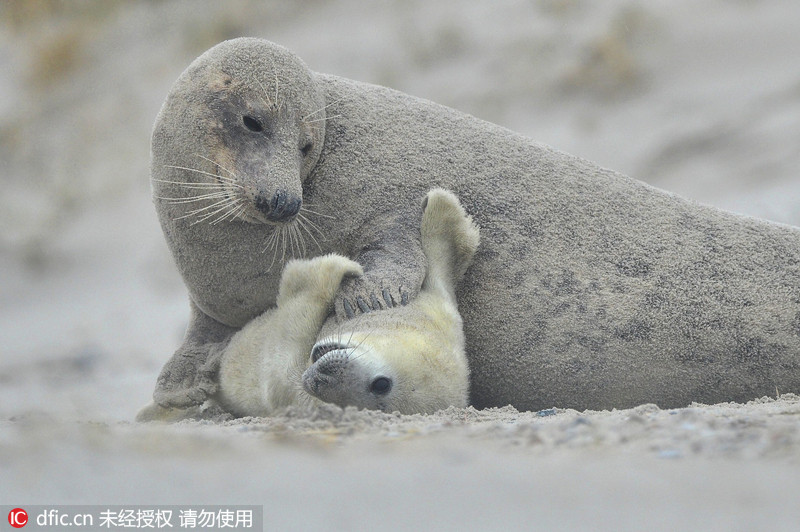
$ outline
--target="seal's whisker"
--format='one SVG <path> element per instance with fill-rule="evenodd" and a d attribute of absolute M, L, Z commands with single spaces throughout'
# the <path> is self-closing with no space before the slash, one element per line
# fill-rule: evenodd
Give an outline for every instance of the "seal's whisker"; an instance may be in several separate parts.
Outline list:
<path fill-rule="evenodd" d="M 237 202 L 231 205 L 230 205 L 227 211 L 223 212 L 218 218 L 210 222 L 210 225 L 215 225 L 221 222 L 226 221 L 231 221 L 236 217 L 236 213 L 240 206 L 241 205 Z"/>
<path fill-rule="evenodd" d="M 227 219 L 232 219 L 236 217 L 233 215 L 240 207 L 242 202 L 238 198 L 234 198 L 234 200 L 229 206 L 228 210 L 221 215 L 216 219 L 210 222 L 211 225 L 215 225 L 218 223 Z"/>
<path fill-rule="evenodd" d="M 227 192 L 220 191 L 196 196 L 191 196 L 175 198 L 173 197 L 167 197 L 155 196 L 156 199 L 163 200 L 173 204 L 186 204 L 209 199 L 223 198 L 228 196 Z"/>
<path fill-rule="evenodd" d="M 326 121 L 343 116 L 344 115 L 334 115 L 330 116 L 327 116 L 323 118 L 320 118 L 312 120 L 306 120 L 305 122 L 309 124 L 315 123 L 318 122 L 322 122 Z"/>
<path fill-rule="evenodd" d="M 192 212 L 179 217 L 176 217 L 175 220 L 179 220 L 194 217 L 201 215 L 199 219 L 192 224 L 192 225 L 206 220 L 229 207 L 227 204 L 222 206 L 217 206 L 215 210 L 210 213 Z"/>
<path fill-rule="evenodd" d="M 281 244 L 282 250 L 281 263 L 285 265 L 286 253 L 286 231 L 285 226 L 281 226 L 280 228 L 281 238 Z"/>
<path fill-rule="evenodd" d="M 262 252 L 263 253 L 267 252 L 268 249 L 273 248 L 273 252 L 272 261 L 266 271 L 270 271 L 275 262 L 276 254 L 275 244 L 278 232 L 277 227 L 271 234 L 265 243 L 266 245 Z"/>
<path fill-rule="evenodd" d="M 217 174 L 213 175 L 221 179 L 238 179 L 238 176 L 233 172 L 225 167 L 218 162 L 202 155 L 195 153 L 194 155 L 216 166 L 226 172 L 230 177 L 227 178 L 223 176 Z"/>
<path fill-rule="evenodd" d="M 308 250 L 307 249 L 306 241 L 302 234 L 302 227 L 298 224 L 297 230 L 298 234 L 298 238 L 299 238 L 302 245 L 302 250 L 303 256 L 306 256 Z"/>
<path fill-rule="evenodd" d="M 329 107 L 343 100 L 340 98 L 336 100 L 335 100 L 320 108 L 305 115 L 301 120 L 306 122 L 308 118 L 327 109 Z"/>
<path fill-rule="evenodd" d="M 296 246 L 297 252 L 297 256 L 302 257 L 306 256 L 306 247 L 304 239 L 300 229 L 296 222 L 291 225 L 291 229 L 294 235 Z"/>
<path fill-rule="evenodd" d="M 318 216 L 326 218 L 331 218 L 331 219 L 335 218 L 335 216 L 322 213 L 319 212 L 307 207 L 308 206 L 303 206 L 303 207 L 300 212 L 305 212 Z"/>
<path fill-rule="evenodd" d="M 214 183 L 185 183 L 188 185 L 219 184 L 220 181 L 234 187 L 245 188 L 237 182 L 233 178 L 189 167 L 170 165 L 165 165 L 165 167 L 170 168 L 188 171 L 212 177 L 218 182 Z"/>
<path fill-rule="evenodd" d="M 312 229 L 316 231 L 323 240 L 327 239 L 324 234 L 318 226 L 311 220 L 307 217 L 302 215 L 303 214 L 298 214 L 298 219 L 302 219 L 305 224 Z"/>
<path fill-rule="evenodd" d="M 356 349 L 360 347 L 371 335 L 374 331 L 375 330 L 368 330 L 367 333 L 358 343 L 353 349 Z"/>
<path fill-rule="evenodd" d="M 297 257 L 296 248 L 297 244 L 295 238 L 294 229 L 293 225 L 286 225 L 286 231 L 288 235 L 288 241 L 292 257 Z"/>
<path fill-rule="evenodd" d="M 242 204 L 237 211 L 235 217 L 233 218 L 238 218 L 242 219 L 241 215 L 242 215 L 247 208 L 247 204 L 243 201 Z"/>
<path fill-rule="evenodd" d="M 224 205 L 213 211 L 204 215 L 192 224 L 193 225 L 203 222 L 230 208 L 231 204 L 237 201 L 234 199 L 225 201 L 224 200 Z M 211 208 L 223 202 L 217 202 L 217 204 L 208 207 L 205 209 Z M 195 215 L 200 213 L 196 212 Z"/>
<path fill-rule="evenodd" d="M 186 189 L 209 190 L 223 190 L 227 188 L 221 183 L 189 183 L 173 181 L 161 180 L 153 180 L 158 182 L 170 184 L 174 184 Z"/>
<path fill-rule="evenodd" d="M 169 168 L 188 171 L 212 177 L 216 179 L 219 177 L 217 174 L 189 167 L 180 166 L 174 165 L 165 165 L 165 168 Z"/>
<path fill-rule="evenodd" d="M 263 92 L 263 96 L 261 95 L 260 95 L 262 99 L 267 106 L 268 107 L 275 107 L 273 103 L 270 99 L 268 93 L 268 92 L 262 83 L 256 77 L 255 80 L 258 84 Z"/>
<path fill-rule="evenodd" d="M 226 205 L 213 212 L 207 214 L 202 217 L 196 221 L 191 224 L 195 225 L 203 222 L 212 218 L 217 215 L 221 212 L 225 211 L 231 207 Z M 211 225 L 214 225 L 214 221 L 208 223 Z"/>
<path fill-rule="evenodd" d="M 320 251 L 322 251 L 322 247 L 309 229 L 305 224 L 306 223 L 305 219 L 298 216 L 297 221 L 299 228 L 298 230 L 304 230 L 308 235 Z"/>
<path fill-rule="evenodd" d="M 293 230 L 296 235 L 296 239 L 298 243 L 298 252 L 300 257 L 305 257 L 307 250 L 306 244 L 305 243 L 305 239 L 298 224 L 293 224 Z"/>
<path fill-rule="evenodd" d="M 188 211 L 187 214 L 177 219 L 198 214 L 208 210 L 213 209 L 221 205 L 226 204 L 226 205 L 237 200 L 229 198 L 225 195 L 222 199 L 217 201 L 209 205 Z"/>

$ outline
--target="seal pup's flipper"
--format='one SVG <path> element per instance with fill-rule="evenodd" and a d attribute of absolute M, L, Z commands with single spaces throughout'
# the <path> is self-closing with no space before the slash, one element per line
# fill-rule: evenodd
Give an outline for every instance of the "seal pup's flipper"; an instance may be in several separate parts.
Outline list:
<path fill-rule="evenodd" d="M 451 303 L 456 304 L 455 284 L 462 278 L 473 259 L 480 241 L 479 229 L 472 219 L 466 212 L 455 195 L 447 190 L 437 188 L 430 191 L 423 201 L 423 214 L 421 224 L 421 244 L 428 262 L 427 271 L 422 290 L 437 290 L 450 299 Z"/>

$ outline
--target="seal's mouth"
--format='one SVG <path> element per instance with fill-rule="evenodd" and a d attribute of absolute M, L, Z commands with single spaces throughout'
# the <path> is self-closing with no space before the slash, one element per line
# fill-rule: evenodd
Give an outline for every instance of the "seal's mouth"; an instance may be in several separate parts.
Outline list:
<path fill-rule="evenodd" d="M 312 363 L 315 363 L 326 354 L 330 352 L 337 351 L 344 351 L 348 349 L 347 345 L 336 342 L 322 342 L 324 343 L 319 343 L 314 346 L 311 353 L 311 359 Z"/>

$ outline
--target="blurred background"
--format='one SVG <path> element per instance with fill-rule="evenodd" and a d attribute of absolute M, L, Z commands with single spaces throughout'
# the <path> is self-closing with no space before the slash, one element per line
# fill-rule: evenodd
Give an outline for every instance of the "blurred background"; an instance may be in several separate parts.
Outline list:
<path fill-rule="evenodd" d="M 195 57 L 221 40 L 241 36 L 265 37 L 293 49 L 312 69 L 387 86 L 448 105 L 658 186 L 719 207 L 800 226 L 800 2 L 789 0 L 673 0 L 667 1 L 511 0 L 476 2 L 445 0 L 226 1 L 4 0 L 0 5 L 0 401 L 1 418 L 41 409 L 59 416 L 98 420 L 130 420 L 151 394 L 159 369 L 180 342 L 189 315 L 185 292 L 162 237 L 149 196 L 149 135 L 154 118 L 173 81 Z"/>

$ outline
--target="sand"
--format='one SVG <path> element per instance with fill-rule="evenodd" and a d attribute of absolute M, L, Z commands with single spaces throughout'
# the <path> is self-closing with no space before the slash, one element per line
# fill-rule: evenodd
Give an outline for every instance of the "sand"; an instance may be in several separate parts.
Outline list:
<path fill-rule="evenodd" d="M 574 1 L 461 3 L 456 1 L 363 3 L 339 0 L 304 9 L 294 2 L 156 3 L 84 3 L 6 2 L 0 9 L 0 148 L 4 191 L 0 197 L 0 484 L 0 501 L 4 504 L 263 504 L 265 529 L 322 529 L 753 530 L 797 530 L 800 522 L 800 397 L 785 389 L 746 404 L 692 405 L 673 411 L 646 404 L 632 410 L 584 412 L 554 409 L 533 413 L 506 408 L 483 411 L 453 409 L 431 416 L 398 416 L 333 408 L 218 424 L 136 425 L 132 416 L 150 397 L 158 370 L 180 341 L 188 315 L 185 292 L 165 246 L 148 196 L 149 128 L 170 85 L 192 58 L 221 39 L 247 34 L 269 38 L 292 48 L 314 69 L 386 85 L 458 108 L 669 190 L 724 208 L 800 226 L 800 65 L 795 54 L 800 47 L 800 4 L 789 0 L 769 2 L 588 2 Z"/>
<path fill-rule="evenodd" d="M 306 530 L 314 528 L 344 530 L 390 529 L 463 530 L 517 529 L 542 530 L 795 530 L 800 518 L 800 463 L 800 396 L 786 394 L 779 400 L 766 398 L 746 404 L 694 405 L 684 409 L 662 410 L 652 404 L 621 411 L 587 412 L 551 409 L 536 413 L 518 412 L 510 407 L 480 411 L 454 408 L 432 415 L 404 416 L 329 407 L 313 411 L 293 411 L 268 419 L 247 419 L 221 424 L 184 422 L 174 425 L 68 422 L 43 415 L 22 416 L 2 423 L 1 449 L 5 458 L 1 476 L 15 487 L 2 495 L 15 503 L 57 501 L 62 504 L 121 504 L 263 504 L 265 530 Z"/>

